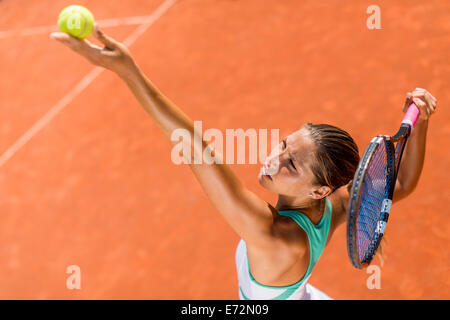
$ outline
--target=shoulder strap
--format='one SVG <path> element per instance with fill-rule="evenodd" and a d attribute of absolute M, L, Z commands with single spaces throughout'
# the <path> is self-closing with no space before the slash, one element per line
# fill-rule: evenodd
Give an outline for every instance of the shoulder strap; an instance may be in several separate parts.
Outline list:
<path fill-rule="evenodd" d="M 328 236 L 331 223 L 332 213 L 332 205 L 330 200 L 326 197 L 326 204 L 323 215 L 320 221 L 317 225 L 314 225 L 306 215 L 298 211 L 292 210 L 280 211 L 279 214 L 285 216 L 287 216 L 294 220 L 305 232 L 308 238 L 310 250 L 310 260 L 306 276 L 309 276 L 308 272 L 310 273 L 320 257 L 322 253 L 326 243 Z"/>

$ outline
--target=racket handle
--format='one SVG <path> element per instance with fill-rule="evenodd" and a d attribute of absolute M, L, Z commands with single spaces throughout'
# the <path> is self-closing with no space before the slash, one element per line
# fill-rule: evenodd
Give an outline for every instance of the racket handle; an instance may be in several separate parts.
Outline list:
<path fill-rule="evenodd" d="M 420 112 L 418 107 L 413 103 L 411 103 L 403 119 L 402 124 L 404 123 L 410 125 L 412 131 L 414 128 L 418 119 Z"/>

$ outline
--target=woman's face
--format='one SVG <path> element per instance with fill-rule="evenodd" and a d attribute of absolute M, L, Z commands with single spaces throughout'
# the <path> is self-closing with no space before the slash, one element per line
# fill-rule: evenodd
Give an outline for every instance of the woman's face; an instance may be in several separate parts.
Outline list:
<path fill-rule="evenodd" d="M 313 186 L 314 176 L 310 168 L 310 165 L 314 158 L 314 154 L 316 147 L 309 134 L 308 129 L 302 128 L 288 136 L 276 147 L 272 150 L 258 176 L 259 183 L 265 188 L 273 192 L 287 196 L 306 198 L 312 192 Z"/>

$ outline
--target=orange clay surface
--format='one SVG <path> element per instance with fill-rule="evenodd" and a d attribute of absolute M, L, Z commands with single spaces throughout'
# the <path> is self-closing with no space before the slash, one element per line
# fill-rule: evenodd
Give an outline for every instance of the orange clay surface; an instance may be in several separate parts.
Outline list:
<path fill-rule="evenodd" d="M 130 46 L 130 50 L 141 67 L 160 90 L 195 120 L 203 120 L 203 128 L 280 129 L 281 138 L 308 122 L 325 122 L 344 128 L 354 137 L 362 152 L 374 134 L 394 134 L 402 117 L 401 109 L 407 92 L 417 87 L 427 88 L 438 100 L 438 110 L 430 121 L 425 164 L 420 182 L 411 197 L 393 206 L 387 230 L 386 261 L 381 270 L 381 289 L 369 290 L 365 284 L 370 274 L 353 268 L 347 257 L 345 227 L 340 227 L 313 272 L 310 283 L 336 299 L 449 299 L 450 187 L 448 182 L 450 163 L 450 61 L 450 4 L 445 1 L 376 1 L 381 9 L 381 31 L 366 28 L 367 8 L 373 1 L 310 0 L 306 1 L 212 0 L 179 0 Z M 171 147 L 119 78 L 108 71 L 104 71 L 72 100 L 61 112 L 0 167 L 0 299 L 238 299 L 238 290 L 234 254 L 239 239 L 210 203 L 188 167 L 173 164 L 170 157 Z M 2 0 L 0 26 L 0 37 L 0 155 L 5 152 L 94 68 L 90 64 L 49 37 L 50 31 L 39 32 L 38 26 L 55 26 L 59 12 L 72 2 L 49 0 Z M 77 1 L 88 7 L 98 20 L 151 15 L 164 1 Z M 232 165 L 248 188 L 274 205 L 277 196 L 261 188 L 256 180 L 260 165 Z M 140 25 L 120 23 L 116 26 L 103 28 L 106 33 L 123 42 Z M 67 290 L 67 269 L 71 264 L 81 267 L 81 290 Z M 37 32 L 31 36 L 20 32 L 29 28 Z"/>

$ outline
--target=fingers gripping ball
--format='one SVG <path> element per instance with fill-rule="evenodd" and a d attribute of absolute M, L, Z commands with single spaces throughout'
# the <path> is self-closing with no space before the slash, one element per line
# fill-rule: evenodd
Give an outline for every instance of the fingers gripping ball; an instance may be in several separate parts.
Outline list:
<path fill-rule="evenodd" d="M 94 17 L 92 13 L 86 8 L 78 5 L 72 5 L 65 8 L 60 14 L 58 20 L 58 26 L 61 31 L 69 34 L 79 39 L 84 39 L 88 37 L 92 32 L 94 27 Z"/>

